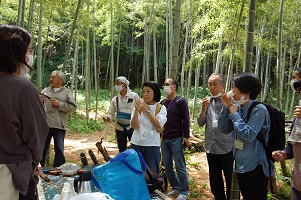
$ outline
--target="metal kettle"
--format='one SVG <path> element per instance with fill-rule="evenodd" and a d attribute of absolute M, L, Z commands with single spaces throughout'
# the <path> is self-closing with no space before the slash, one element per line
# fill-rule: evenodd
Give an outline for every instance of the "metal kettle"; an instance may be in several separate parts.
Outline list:
<path fill-rule="evenodd" d="M 94 184 L 92 180 L 92 176 L 91 171 L 87 170 L 83 170 L 81 175 L 79 175 L 75 176 L 74 181 L 74 189 L 76 193 L 90 193 L 95 192 L 95 189 Z"/>

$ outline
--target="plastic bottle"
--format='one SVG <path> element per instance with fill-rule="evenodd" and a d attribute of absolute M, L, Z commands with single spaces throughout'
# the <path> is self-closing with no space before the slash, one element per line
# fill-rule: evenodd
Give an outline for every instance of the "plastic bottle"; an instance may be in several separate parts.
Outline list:
<path fill-rule="evenodd" d="M 61 193 L 60 200 L 69 200 L 69 199 L 71 195 L 71 186 L 69 182 L 65 182 L 63 186 L 62 192 Z"/>

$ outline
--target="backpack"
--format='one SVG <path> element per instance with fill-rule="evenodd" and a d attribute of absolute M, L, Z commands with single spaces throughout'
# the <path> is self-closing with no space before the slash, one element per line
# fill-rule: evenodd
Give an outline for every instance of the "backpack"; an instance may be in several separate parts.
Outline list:
<path fill-rule="evenodd" d="M 158 174 L 151 170 L 149 166 L 147 164 L 146 167 L 146 172 L 144 173 L 144 177 L 146 181 L 147 187 L 150 194 L 155 192 L 153 191 L 157 189 L 160 190 L 161 192 L 165 192 L 167 189 L 168 184 L 167 183 L 167 179 L 166 175 L 164 176 L 162 176 Z M 164 189 L 163 186 L 163 182 L 164 184 Z"/>
<path fill-rule="evenodd" d="M 273 158 L 272 157 L 272 152 L 277 150 L 281 150 L 284 149 L 285 145 L 285 116 L 284 112 L 277 108 L 265 103 L 261 102 L 253 102 L 248 111 L 247 118 L 248 119 L 249 119 L 252 111 L 255 106 L 259 104 L 263 104 L 266 108 L 267 109 L 270 116 L 270 122 L 269 139 L 268 144 L 265 143 L 262 134 L 258 133 L 257 138 L 263 146 L 266 152 L 267 158 L 275 162 Z"/>

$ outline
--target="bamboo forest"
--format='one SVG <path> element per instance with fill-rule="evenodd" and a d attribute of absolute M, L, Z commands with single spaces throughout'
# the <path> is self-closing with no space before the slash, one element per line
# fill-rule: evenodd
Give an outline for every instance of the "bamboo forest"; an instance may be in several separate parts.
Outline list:
<path fill-rule="evenodd" d="M 287 128 L 288 133 L 289 124 L 293 119 L 293 112 L 300 99 L 299 94 L 291 89 L 292 74 L 295 69 L 301 66 L 300 62 L 301 54 L 301 0 L 156 0 L 0 0 L 0 25 L 6 24 L 22 26 L 29 31 L 33 38 L 34 60 L 33 69 L 30 73 L 32 82 L 40 93 L 49 83 L 49 78 L 53 70 L 62 70 L 66 75 L 66 87 L 72 91 L 79 106 L 76 115 L 71 116 L 75 122 L 68 121 L 69 128 L 75 132 L 79 123 L 86 124 L 84 129 L 91 125 L 106 127 L 99 118 L 108 109 L 110 100 L 116 95 L 114 85 L 117 77 L 124 76 L 129 80 L 131 89 L 141 95 L 141 88 L 144 82 L 152 80 L 162 86 L 166 78 L 171 77 L 178 80 L 179 86 L 177 93 L 187 99 L 191 118 L 191 128 L 196 135 L 204 132 L 204 128 L 198 127 L 196 119 L 201 107 L 201 99 L 210 94 L 208 87 L 208 78 L 213 73 L 222 73 L 225 77 L 225 91 L 229 91 L 232 87 L 231 82 L 233 76 L 240 73 L 249 72 L 255 73 L 261 81 L 262 89 L 256 100 L 270 104 L 282 110 L 286 114 Z M 293 163 L 277 163 L 279 194 L 272 194 L 269 199 L 290 199 L 290 173 Z M 204 199 L 199 191 L 190 193 L 188 199 Z M 78 115 L 83 115 L 83 122 L 78 121 Z M 191 190 L 198 187 L 190 183 Z"/>

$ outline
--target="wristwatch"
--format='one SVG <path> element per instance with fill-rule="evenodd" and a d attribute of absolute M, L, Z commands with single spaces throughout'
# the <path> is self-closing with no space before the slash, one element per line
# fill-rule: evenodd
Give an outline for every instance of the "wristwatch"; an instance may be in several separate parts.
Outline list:
<path fill-rule="evenodd" d="M 152 112 L 149 110 L 146 111 L 147 114 Z"/>

